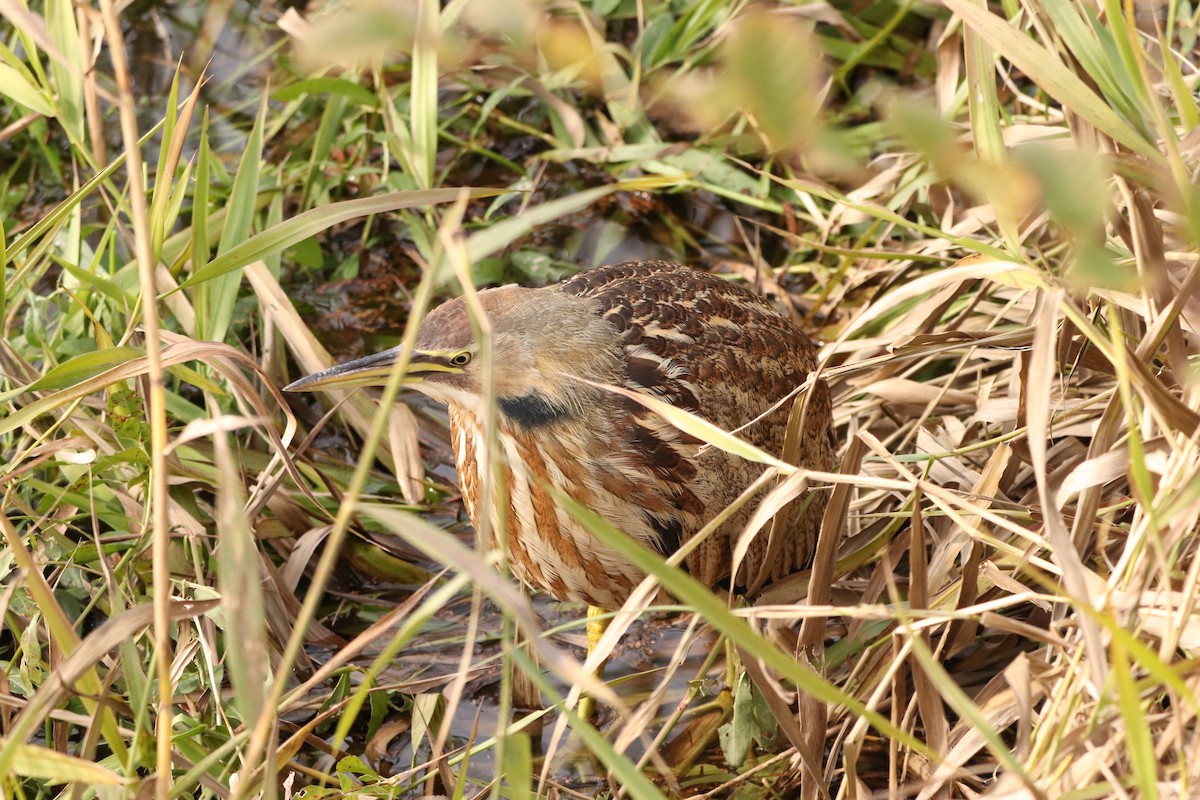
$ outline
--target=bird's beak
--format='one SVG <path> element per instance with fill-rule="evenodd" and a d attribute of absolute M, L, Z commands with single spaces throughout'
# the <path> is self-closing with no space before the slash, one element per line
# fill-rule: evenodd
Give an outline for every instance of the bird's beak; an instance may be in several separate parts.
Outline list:
<path fill-rule="evenodd" d="M 334 389 L 349 389 L 367 386 L 382 386 L 387 383 L 401 349 L 397 347 L 323 370 L 300 379 L 284 387 L 284 391 L 297 392 L 323 391 Z M 424 373 L 459 371 L 446 363 L 446 358 L 438 353 L 413 352 L 403 383 L 409 385 L 422 382 Z"/>

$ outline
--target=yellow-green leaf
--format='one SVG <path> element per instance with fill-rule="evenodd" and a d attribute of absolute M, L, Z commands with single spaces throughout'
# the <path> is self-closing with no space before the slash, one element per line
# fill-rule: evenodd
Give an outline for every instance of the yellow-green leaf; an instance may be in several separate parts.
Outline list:
<path fill-rule="evenodd" d="M 132 347 L 120 346 L 118 347 L 106 348 L 76 356 L 51 369 L 41 377 L 25 388 L 25 391 L 56 390 L 75 385 L 113 367 L 144 355 L 143 351 Z"/>
<path fill-rule="evenodd" d="M 22 74 L 8 65 L 0 63 L 0 93 L 18 104 L 47 117 L 56 117 L 56 111 L 53 105 L 37 87 L 28 82 Z"/>
<path fill-rule="evenodd" d="M 96 763 L 72 756 L 50 749 L 22 743 L 16 744 L 11 763 L 12 773 L 23 777 L 44 780 L 52 784 L 77 782 L 87 785 L 119 786 L 128 783 L 128 779 Z"/>
<path fill-rule="evenodd" d="M 465 193 L 472 198 L 493 196 L 502 192 L 498 189 L 480 188 L 441 188 L 428 190 L 394 192 L 382 195 L 345 201 L 316 208 L 293 217 L 255 235 L 212 260 L 183 283 L 182 287 L 192 286 L 239 269 L 272 253 L 281 251 L 339 223 L 373 214 L 450 202 Z"/>

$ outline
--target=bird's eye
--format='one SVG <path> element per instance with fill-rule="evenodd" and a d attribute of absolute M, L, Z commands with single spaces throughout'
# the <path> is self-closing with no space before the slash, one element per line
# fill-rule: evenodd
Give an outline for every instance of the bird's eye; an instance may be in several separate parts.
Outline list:
<path fill-rule="evenodd" d="M 456 354 L 449 359 L 450 364 L 457 367 L 462 367 L 466 365 L 470 362 L 472 357 L 470 352 L 467 351 L 463 351 Z"/>

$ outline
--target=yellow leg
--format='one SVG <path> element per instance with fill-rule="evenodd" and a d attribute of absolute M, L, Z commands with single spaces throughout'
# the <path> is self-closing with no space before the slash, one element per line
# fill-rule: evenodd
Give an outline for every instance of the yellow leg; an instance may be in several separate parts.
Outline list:
<path fill-rule="evenodd" d="M 611 621 L 610 617 L 605 616 L 606 612 L 599 607 L 589 606 L 587 610 L 587 621 L 586 625 L 587 639 L 587 656 L 591 656 Z M 578 708 L 579 715 L 585 720 L 590 722 L 595 710 L 594 699 L 585 693 L 580 700 Z M 606 664 L 606 659 L 597 666 L 594 675 L 597 680 L 602 680 Z"/>

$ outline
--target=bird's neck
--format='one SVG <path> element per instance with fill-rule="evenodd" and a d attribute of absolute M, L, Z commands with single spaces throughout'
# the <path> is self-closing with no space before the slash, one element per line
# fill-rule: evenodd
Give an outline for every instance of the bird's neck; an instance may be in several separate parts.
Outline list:
<path fill-rule="evenodd" d="M 501 397 L 497 398 L 497 408 L 504 417 L 506 421 L 517 427 L 529 430 L 544 428 L 562 422 L 568 421 L 576 416 L 577 410 L 569 405 L 555 400 L 548 395 L 536 389 L 524 395 Z"/>

